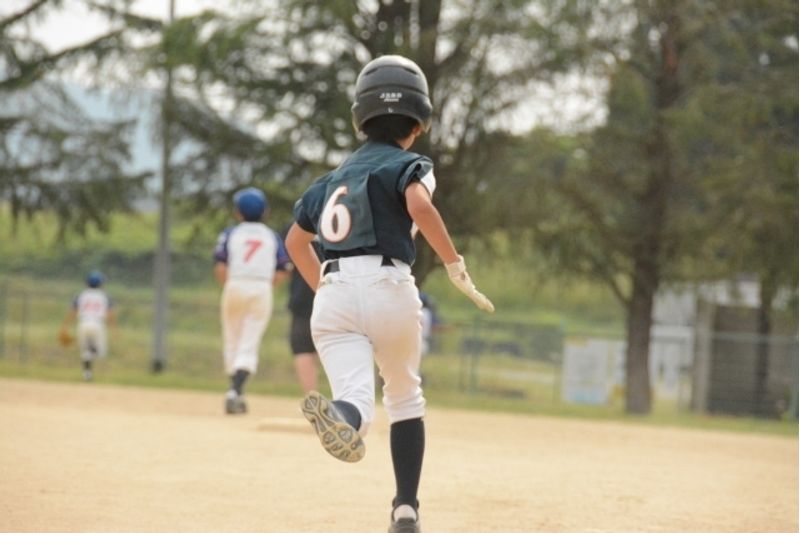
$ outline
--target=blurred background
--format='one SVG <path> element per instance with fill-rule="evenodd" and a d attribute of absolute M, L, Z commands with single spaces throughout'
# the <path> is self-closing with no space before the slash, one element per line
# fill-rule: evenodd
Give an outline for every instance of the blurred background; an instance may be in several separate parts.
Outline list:
<path fill-rule="evenodd" d="M 428 399 L 447 405 L 598 416 L 642 416 L 708 423 L 708 414 L 797 423 L 798 409 L 798 3 L 782 0 L 707 2 L 698 0 L 394 1 L 5 0 L 0 7 L 0 375 L 79 381 L 78 351 L 57 344 L 57 330 L 90 269 L 102 269 L 119 314 L 108 357 L 97 370 L 98 381 L 224 390 L 217 286 L 212 277 L 212 251 L 217 234 L 233 222 L 232 192 L 247 185 L 265 190 L 272 208 L 266 223 L 279 232 L 291 222 L 291 205 L 314 179 L 336 166 L 358 143 L 349 118 L 353 86 L 361 66 L 378 55 L 398 53 L 416 60 L 428 77 L 434 108 L 433 128 L 413 149 L 434 159 L 438 184 L 435 199 L 479 288 L 493 299 L 498 313 L 482 317 L 450 284 L 426 243 L 419 241 L 414 274 L 436 313 L 423 371 Z M 262 365 L 249 390 L 272 394 L 299 394 L 287 339 L 286 286 L 277 289 L 275 313 L 261 348 Z"/>

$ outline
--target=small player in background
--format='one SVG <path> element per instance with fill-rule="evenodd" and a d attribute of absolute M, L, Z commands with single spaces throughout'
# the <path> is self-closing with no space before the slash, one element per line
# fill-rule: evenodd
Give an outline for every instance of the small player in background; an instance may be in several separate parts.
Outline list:
<path fill-rule="evenodd" d="M 62 324 L 59 337 L 63 345 L 68 345 L 71 341 L 70 330 L 77 320 L 77 336 L 82 364 L 84 381 L 91 381 L 93 377 L 93 362 L 107 355 L 108 345 L 108 336 L 107 327 L 114 324 L 115 320 L 112 301 L 103 288 L 105 278 L 101 272 L 94 270 L 87 275 L 86 280 L 87 288 L 74 298 L 71 308 Z"/>

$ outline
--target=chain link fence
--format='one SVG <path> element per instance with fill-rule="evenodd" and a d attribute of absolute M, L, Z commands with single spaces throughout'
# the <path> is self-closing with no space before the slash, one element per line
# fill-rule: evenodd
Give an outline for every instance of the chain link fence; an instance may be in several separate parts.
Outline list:
<path fill-rule="evenodd" d="M 544 405 L 562 403 L 600 405 L 623 404 L 625 342 L 618 337 L 566 332 L 558 325 L 502 321 L 480 316 L 468 322 L 439 324 L 434 330 L 429 353 L 423 358 L 422 371 L 426 389 L 515 399 Z M 798 336 L 763 336 L 687 329 L 656 329 L 651 340 L 650 367 L 654 403 L 662 408 L 680 411 L 693 409 L 702 412 L 797 417 L 798 378 Z M 79 363 L 76 347 L 62 348 L 57 342 L 57 332 L 74 296 L 62 284 L 5 282 L 0 285 L 0 363 L 38 368 L 74 369 L 77 378 Z M 214 380 L 222 378 L 218 291 L 177 288 L 170 304 L 167 372 L 188 378 Z M 154 301 L 145 289 L 115 294 L 111 287 L 118 323 L 110 332 L 108 359 L 101 366 L 106 372 L 121 375 L 146 373 L 150 367 Z M 282 388 L 293 386 L 295 379 L 288 339 L 289 315 L 285 308 L 285 292 L 277 291 L 273 316 L 262 345 L 258 380 Z"/>

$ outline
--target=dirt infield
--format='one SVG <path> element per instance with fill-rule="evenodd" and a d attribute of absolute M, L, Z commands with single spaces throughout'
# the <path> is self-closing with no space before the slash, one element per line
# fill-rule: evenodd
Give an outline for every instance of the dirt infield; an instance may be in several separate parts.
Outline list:
<path fill-rule="evenodd" d="M 367 438 L 367 457 L 358 464 L 339 463 L 325 454 L 308 429 L 288 423 L 285 429 L 263 429 L 264 418 L 300 418 L 295 401 L 282 398 L 250 397 L 251 414 L 239 418 L 221 415 L 221 394 L 114 387 L 97 384 L 62 384 L 0 379 L 0 532 L 228 532 L 245 533 L 346 532 L 365 533 L 386 531 L 393 487 L 386 421 L 382 413 Z M 798 528 L 798 440 L 790 438 L 643 427 L 625 424 L 460 412 L 431 408 L 427 419 L 428 443 L 420 495 L 424 533 L 470 532 L 796 532 Z"/>

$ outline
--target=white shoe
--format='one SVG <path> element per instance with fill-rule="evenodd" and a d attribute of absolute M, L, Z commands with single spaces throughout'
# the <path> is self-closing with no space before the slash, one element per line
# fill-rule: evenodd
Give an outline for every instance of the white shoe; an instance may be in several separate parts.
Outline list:
<path fill-rule="evenodd" d="M 421 533 L 418 514 L 416 510 L 410 505 L 404 504 L 396 507 L 391 514 L 391 522 L 387 533 Z"/>

